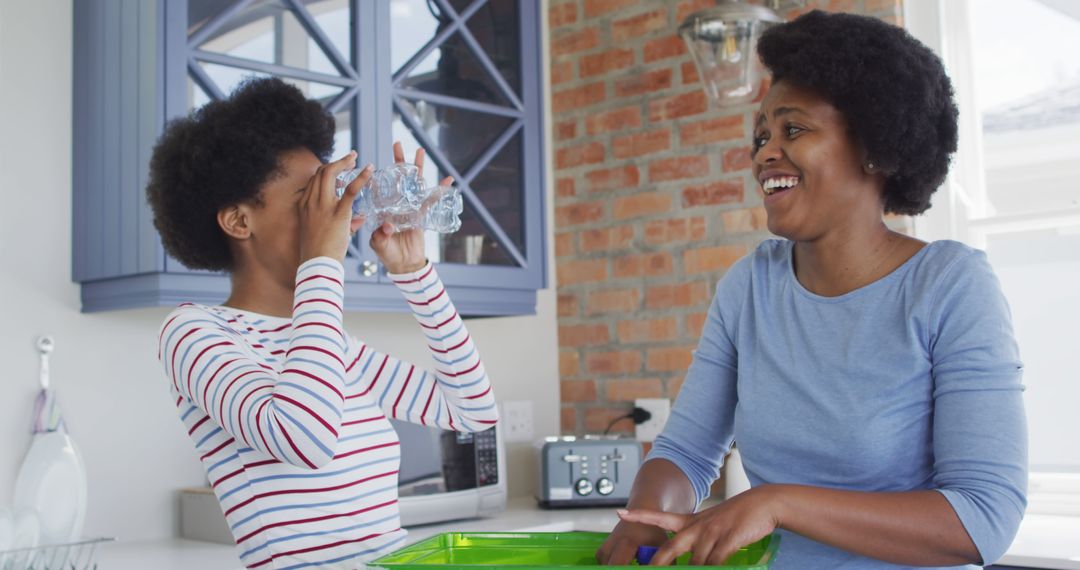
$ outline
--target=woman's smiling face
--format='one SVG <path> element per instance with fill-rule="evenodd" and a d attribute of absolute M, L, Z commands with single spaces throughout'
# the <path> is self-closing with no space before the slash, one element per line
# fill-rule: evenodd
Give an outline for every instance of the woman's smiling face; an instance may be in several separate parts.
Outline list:
<path fill-rule="evenodd" d="M 851 133 L 845 118 L 832 104 L 811 90 L 782 81 L 773 85 L 762 102 L 756 117 L 752 147 L 753 173 L 763 192 L 769 230 L 774 234 L 796 241 L 815 241 L 832 229 L 849 224 L 855 211 L 878 211 L 882 210 L 881 177 L 865 172 L 863 152 Z"/>

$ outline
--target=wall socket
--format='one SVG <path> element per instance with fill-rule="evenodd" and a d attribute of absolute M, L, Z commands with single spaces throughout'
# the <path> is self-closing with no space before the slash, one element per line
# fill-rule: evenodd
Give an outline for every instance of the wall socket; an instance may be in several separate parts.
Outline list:
<path fill-rule="evenodd" d="M 528 442 L 533 440 L 533 403 L 527 400 L 502 402 L 502 416 L 500 420 L 503 435 L 506 442 Z"/>
<path fill-rule="evenodd" d="M 651 418 L 647 421 L 636 426 L 635 431 L 636 440 L 643 442 L 652 442 L 659 435 L 667 421 L 670 412 L 671 402 L 668 398 L 642 398 L 635 400 L 635 406 L 645 409 L 651 413 Z"/>

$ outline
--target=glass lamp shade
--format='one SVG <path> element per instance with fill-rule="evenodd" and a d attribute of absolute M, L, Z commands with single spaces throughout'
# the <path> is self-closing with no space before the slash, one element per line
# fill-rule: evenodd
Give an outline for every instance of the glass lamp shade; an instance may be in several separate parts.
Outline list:
<path fill-rule="evenodd" d="M 756 44 L 762 32 L 768 27 L 784 21 L 777 13 L 763 6 L 744 4 L 735 0 L 724 0 L 715 7 L 690 14 L 679 28 L 679 35 L 683 38 L 694 61 L 706 93 L 713 102 L 720 106 L 736 105 L 754 100 L 758 93 L 765 71 L 756 53 Z"/>

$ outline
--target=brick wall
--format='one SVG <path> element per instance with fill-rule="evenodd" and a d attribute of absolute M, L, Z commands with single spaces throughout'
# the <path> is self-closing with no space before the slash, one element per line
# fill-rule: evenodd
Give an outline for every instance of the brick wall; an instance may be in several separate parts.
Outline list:
<path fill-rule="evenodd" d="M 698 338 L 715 285 L 730 265 L 768 235 L 756 185 L 751 182 L 748 147 L 755 104 L 722 110 L 710 106 L 700 86 L 694 66 L 675 30 L 688 13 L 716 4 L 713 0 L 550 0 L 549 11 L 553 131 L 550 135 L 555 154 L 555 244 L 560 356 L 562 433 L 597 433 L 613 418 L 625 413 L 639 397 L 674 397 L 678 392 Z M 871 14 L 897 24 L 900 18 L 900 0 L 809 0 L 806 7 Z M 614 430 L 631 434 L 633 425 L 624 420 Z M 786 11 L 789 20 L 803 9 Z"/>

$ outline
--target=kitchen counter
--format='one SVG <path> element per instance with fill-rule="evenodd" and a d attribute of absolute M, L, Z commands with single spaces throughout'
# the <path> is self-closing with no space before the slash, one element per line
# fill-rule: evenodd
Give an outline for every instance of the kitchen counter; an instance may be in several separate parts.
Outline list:
<path fill-rule="evenodd" d="M 616 524 L 617 518 L 613 508 L 547 510 L 539 509 L 534 499 L 523 497 L 510 500 L 505 511 L 492 518 L 454 521 L 408 528 L 410 543 L 449 530 L 465 532 L 499 531 L 564 532 L 576 530 L 595 531 L 608 531 Z M 97 567 L 106 570 L 188 570 L 194 568 L 209 570 L 242 570 L 232 546 L 184 539 L 164 539 L 145 541 L 122 541 L 101 547 Z M 997 564 L 1003 566 L 1068 570 L 1080 570 L 1080 517 L 1030 515 L 1025 518 L 1017 537 L 1009 551 Z"/>

